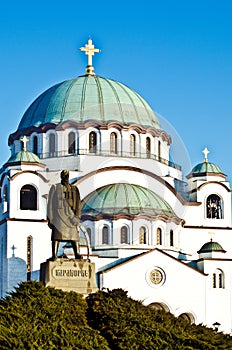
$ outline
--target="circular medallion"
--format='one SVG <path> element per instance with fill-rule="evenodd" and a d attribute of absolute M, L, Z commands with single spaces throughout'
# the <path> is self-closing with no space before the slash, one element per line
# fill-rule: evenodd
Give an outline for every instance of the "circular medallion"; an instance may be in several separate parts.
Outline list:
<path fill-rule="evenodd" d="M 155 266 L 155 267 L 149 269 L 146 273 L 146 280 L 148 284 L 152 287 L 158 287 L 162 285 L 165 281 L 165 274 L 163 270 L 159 267 Z"/>
<path fill-rule="evenodd" d="M 154 269 L 150 272 L 150 276 L 149 276 L 151 283 L 155 284 L 156 285 L 161 283 L 163 279 L 163 276 L 160 270 L 156 269 Z"/>

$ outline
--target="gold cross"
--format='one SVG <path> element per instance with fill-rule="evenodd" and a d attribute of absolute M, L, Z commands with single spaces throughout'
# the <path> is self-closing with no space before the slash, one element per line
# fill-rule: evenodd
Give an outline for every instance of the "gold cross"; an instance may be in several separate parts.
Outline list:
<path fill-rule="evenodd" d="M 100 51 L 100 49 L 96 49 L 92 43 L 92 38 L 91 40 L 89 37 L 88 42 L 84 47 L 79 48 L 79 50 L 85 52 L 85 53 L 88 57 L 88 65 L 86 69 L 86 72 L 89 74 L 93 74 L 94 76 L 94 69 L 92 65 L 92 55 L 93 57 L 95 53 L 99 53 Z"/>
<path fill-rule="evenodd" d="M 30 140 L 24 135 L 20 140 L 22 141 L 23 145 L 23 146 L 22 150 L 26 152 L 26 143 Z"/>
<path fill-rule="evenodd" d="M 214 232 L 209 232 L 207 233 L 211 236 L 210 239 L 211 243 L 213 240 L 213 235 L 216 233 Z"/>
<path fill-rule="evenodd" d="M 207 163 L 208 161 L 208 154 L 210 153 L 208 149 L 206 147 L 202 152 L 204 155 L 205 156 L 204 161 L 205 162 Z"/>

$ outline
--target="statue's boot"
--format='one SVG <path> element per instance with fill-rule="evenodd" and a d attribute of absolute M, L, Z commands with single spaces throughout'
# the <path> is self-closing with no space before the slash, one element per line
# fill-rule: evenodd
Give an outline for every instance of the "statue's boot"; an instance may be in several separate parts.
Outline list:
<path fill-rule="evenodd" d="M 59 257 L 57 257 L 59 245 L 59 241 L 52 241 L 52 260 L 55 260 Z"/>
<path fill-rule="evenodd" d="M 82 257 L 79 252 L 80 251 L 79 247 L 79 243 L 76 241 L 71 241 L 72 247 L 74 252 L 75 258 L 75 259 L 79 260 L 83 258 Z"/>

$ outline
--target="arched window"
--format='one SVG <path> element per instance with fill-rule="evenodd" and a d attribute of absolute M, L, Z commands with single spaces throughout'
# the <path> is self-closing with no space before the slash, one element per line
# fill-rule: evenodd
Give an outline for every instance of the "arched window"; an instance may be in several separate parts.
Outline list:
<path fill-rule="evenodd" d="M 7 212 L 8 210 L 8 189 L 6 184 L 3 189 L 3 212 Z"/>
<path fill-rule="evenodd" d="M 161 155 L 161 143 L 159 139 L 158 144 L 158 158 L 160 161 Z"/>
<path fill-rule="evenodd" d="M 159 302 L 156 302 L 149 304 L 149 308 L 150 307 L 155 310 L 165 311 L 166 312 L 170 312 L 170 310 L 168 306 L 164 303 Z"/>
<path fill-rule="evenodd" d="M 136 145 L 135 140 L 136 142 L 135 136 L 136 135 L 132 134 L 130 136 L 130 154 L 134 156 L 135 156 L 136 150 Z"/>
<path fill-rule="evenodd" d="M 213 274 L 213 288 L 225 288 L 225 283 L 224 274 L 222 270 L 218 269 L 217 268 Z"/>
<path fill-rule="evenodd" d="M 186 322 L 190 324 L 191 324 L 195 323 L 195 319 L 193 315 L 190 313 L 183 313 L 179 315 L 178 318 L 185 321 Z"/>
<path fill-rule="evenodd" d="M 121 229 L 120 233 L 121 239 L 121 244 L 128 244 L 128 227 L 126 226 L 122 226 Z"/>
<path fill-rule="evenodd" d="M 109 228 L 108 226 L 104 226 L 102 230 L 102 244 L 109 244 Z"/>
<path fill-rule="evenodd" d="M 158 245 L 162 245 L 162 232 L 161 228 L 157 228 L 156 235 L 157 246 Z"/>
<path fill-rule="evenodd" d="M 35 136 L 33 138 L 33 153 L 37 155 L 38 153 L 38 138 L 39 137 Z"/>
<path fill-rule="evenodd" d="M 89 152 L 92 153 L 96 153 L 97 137 L 96 132 L 92 131 L 91 133 L 90 131 L 89 138 Z"/>
<path fill-rule="evenodd" d="M 142 244 L 147 244 L 147 234 L 146 229 L 143 225 L 141 228 L 140 226 L 139 235 L 139 243 Z"/>
<path fill-rule="evenodd" d="M 50 134 L 49 137 L 49 157 L 54 157 L 55 155 L 55 134 Z"/>
<path fill-rule="evenodd" d="M 37 191 L 35 187 L 31 185 L 25 185 L 21 188 L 20 193 L 20 209 L 23 210 L 37 210 Z"/>
<path fill-rule="evenodd" d="M 6 185 L 5 184 L 3 191 L 3 200 L 4 202 L 8 202 L 8 190 Z"/>
<path fill-rule="evenodd" d="M 170 230 L 170 246 L 174 246 L 174 235 L 173 230 Z"/>
<path fill-rule="evenodd" d="M 149 137 L 147 137 L 146 140 L 146 154 L 147 158 L 150 158 L 151 150 L 151 141 Z"/>
<path fill-rule="evenodd" d="M 222 202 L 221 198 L 217 195 L 215 194 L 213 194 L 207 197 L 206 206 L 207 218 L 212 219 L 221 219 L 223 218 L 222 207 Z"/>
<path fill-rule="evenodd" d="M 117 134 L 114 132 L 113 131 L 110 135 L 110 152 L 116 154 L 117 154 Z"/>
<path fill-rule="evenodd" d="M 76 148 L 75 134 L 74 132 L 70 132 L 68 135 L 68 153 L 71 154 L 75 154 Z"/>
<path fill-rule="evenodd" d="M 27 237 L 27 280 L 31 280 L 31 272 L 33 268 L 32 264 L 32 260 L 33 244 L 33 238 L 31 235 Z"/>
<path fill-rule="evenodd" d="M 87 228 L 86 230 L 88 234 L 90 245 L 92 244 L 91 239 L 91 228 Z"/>

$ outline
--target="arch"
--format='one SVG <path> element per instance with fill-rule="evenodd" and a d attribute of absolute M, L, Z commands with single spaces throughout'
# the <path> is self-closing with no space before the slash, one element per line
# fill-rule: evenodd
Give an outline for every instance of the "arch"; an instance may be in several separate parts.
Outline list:
<path fill-rule="evenodd" d="M 97 139 L 97 135 L 95 131 L 91 131 L 89 134 L 89 153 L 96 153 Z"/>
<path fill-rule="evenodd" d="M 190 324 L 194 324 L 195 323 L 195 319 L 193 315 L 190 313 L 183 313 L 179 315 L 178 318 L 185 321 Z"/>
<path fill-rule="evenodd" d="M 156 244 L 158 245 L 162 245 L 162 231 L 160 227 L 158 227 L 156 231 Z"/>
<path fill-rule="evenodd" d="M 49 157 L 55 157 L 55 152 L 56 144 L 55 135 L 56 134 L 53 133 L 49 134 Z"/>
<path fill-rule="evenodd" d="M 116 154 L 118 153 L 117 140 L 117 134 L 114 132 L 113 131 L 110 135 L 110 153 Z"/>
<path fill-rule="evenodd" d="M 165 303 L 161 302 L 154 302 L 148 305 L 152 308 L 152 309 L 157 310 L 168 312 L 170 312 L 170 309 L 169 308 Z"/>
<path fill-rule="evenodd" d="M 213 272 L 212 281 L 213 288 L 220 288 L 224 289 L 225 287 L 225 277 L 224 272 L 220 269 L 216 269 L 214 273 Z"/>
<path fill-rule="evenodd" d="M 76 136 L 74 132 L 70 132 L 68 135 L 68 153 L 71 154 L 75 154 L 76 150 Z"/>
<path fill-rule="evenodd" d="M 128 227 L 124 225 L 124 226 L 121 227 L 120 232 L 120 240 L 121 244 L 126 244 L 130 243 L 128 241 L 129 236 L 128 238 L 129 234 L 128 236 Z"/>
<path fill-rule="evenodd" d="M 133 156 L 135 156 L 136 152 L 136 138 L 134 134 L 130 134 L 130 154 Z"/>
<path fill-rule="evenodd" d="M 170 246 L 174 246 L 174 233 L 172 229 L 170 231 Z"/>
<path fill-rule="evenodd" d="M 33 136 L 32 145 L 32 152 L 37 155 L 38 153 L 38 137 L 37 136 Z"/>
<path fill-rule="evenodd" d="M 33 185 L 27 184 L 28 185 L 24 185 L 20 190 L 20 210 L 37 210 L 37 190 Z"/>
<path fill-rule="evenodd" d="M 147 241 L 147 231 L 146 227 L 142 226 L 141 226 L 139 230 L 139 243 L 141 244 L 145 244 L 149 243 Z"/>
<path fill-rule="evenodd" d="M 150 137 L 146 137 L 146 154 L 147 158 L 150 158 L 151 152 L 151 141 Z"/>
<path fill-rule="evenodd" d="M 109 244 L 109 227 L 106 225 L 104 225 L 102 231 L 102 244 Z"/>
<path fill-rule="evenodd" d="M 3 192 L 3 202 L 8 202 L 8 190 L 7 185 L 4 185 Z"/>
<path fill-rule="evenodd" d="M 160 160 L 161 156 L 161 143 L 159 139 L 158 141 L 158 160 Z"/>
<path fill-rule="evenodd" d="M 222 201 L 221 197 L 216 194 L 212 194 L 208 196 L 206 202 L 206 212 L 207 218 L 212 219 L 222 219 L 223 217 Z"/>
<path fill-rule="evenodd" d="M 2 201 L 3 199 L 3 211 L 4 213 L 8 211 L 8 189 L 7 185 L 4 185 L 2 196 L 3 195 Z"/>

